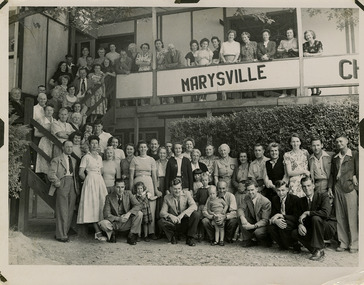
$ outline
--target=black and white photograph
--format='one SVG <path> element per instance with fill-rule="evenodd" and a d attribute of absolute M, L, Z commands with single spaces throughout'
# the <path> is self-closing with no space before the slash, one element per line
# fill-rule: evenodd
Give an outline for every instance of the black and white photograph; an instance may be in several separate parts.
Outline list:
<path fill-rule="evenodd" d="M 359 70 L 362 45 L 364 5 L 347 0 L 321 1 L 173 1 L 68 1 L 10 1 L 0 9 L 4 42 L 2 54 L 7 54 L 2 86 L 7 86 L 8 103 L 1 108 L 0 141 L 2 181 L 8 181 L 8 191 L 2 191 L 0 249 L 0 278 L 10 284 L 243 284 L 362 284 L 362 256 L 360 184 L 364 183 L 359 178 L 361 109 Z"/>

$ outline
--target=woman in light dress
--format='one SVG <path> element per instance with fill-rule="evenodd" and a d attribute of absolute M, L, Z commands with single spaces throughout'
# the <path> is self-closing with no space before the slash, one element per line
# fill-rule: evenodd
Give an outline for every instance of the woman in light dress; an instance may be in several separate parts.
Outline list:
<path fill-rule="evenodd" d="M 240 43 L 235 41 L 236 35 L 237 35 L 235 30 L 229 30 L 227 33 L 228 39 L 227 41 L 222 43 L 220 50 L 221 60 L 221 62 L 226 63 L 237 63 L 240 55 Z"/>
<path fill-rule="evenodd" d="M 115 154 L 114 149 L 112 146 L 108 146 L 106 149 L 104 154 L 105 158 L 103 161 L 103 176 L 106 187 L 109 194 L 112 193 L 116 179 L 121 177 L 120 170 L 120 161 L 119 161 L 115 159 Z"/>
<path fill-rule="evenodd" d="M 218 151 L 221 157 L 220 159 L 216 160 L 215 165 L 214 176 L 215 184 L 216 186 L 219 181 L 225 181 L 227 185 L 228 189 L 229 192 L 234 193 L 233 186 L 231 180 L 234 171 L 237 166 L 238 168 L 238 164 L 236 159 L 229 156 L 230 151 L 230 147 L 226 144 L 223 144 L 219 146 Z"/>

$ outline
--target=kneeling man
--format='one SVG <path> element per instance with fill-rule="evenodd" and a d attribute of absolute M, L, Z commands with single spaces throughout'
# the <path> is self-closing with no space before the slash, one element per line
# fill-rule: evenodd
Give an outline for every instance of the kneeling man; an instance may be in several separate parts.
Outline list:
<path fill-rule="evenodd" d="M 190 246 L 195 246 L 196 244 L 194 238 L 197 232 L 197 227 L 200 219 L 200 215 L 197 211 L 197 206 L 192 197 L 189 191 L 182 190 L 182 183 L 181 179 L 177 178 L 172 181 L 171 193 L 165 196 L 160 214 L 161 219 L 158 222 L 159 226 L 165 233 L 169 241 L 173 244 L 177 244 L 176 234 L 187 232 L 186 244 Z"/>
<path fill-rule="evenodd" d="M 324 256 L 324 246 L 325 248 L 324 240 L 329 240 L 334 237 L 336 230 L 336 219 L 332 214 L 332 208 L 329 197 L 327 192 L 320 193 L 319 191 L 314 191 L 315 187 L 310 177 L 305 177 L 301 179 L 302 189 L 306 196 L 307 197 L 300 198 L 300 213 L 298 229 L 293 231 L 293 237 L 299 241 L 310 251 L 312 255 L 309 260 L 321 261 Z"/>
<path fill-rule="evenodd" d="M 131 230 L 126 241 L 131 245 L 135 245 L 137 241 L 137 236 L 141 229 L 141 226 L 143 214 L 140 210 L 141 208 L 140 204 L 130 191 L 125 191 L 125 182 L 121 179 L 115 179 L 114 191 L 106 196 L 105 204 L 103 212 L 104 216 L 104 220 L 100 221 L 99 225 L 102 231 L 106 232 L 107 236 L 109 242 L 116 242 L 116 238 L 115 231 L 124 231 Z"/>
<path fill-rule="evenodd" d="M 242 247 L 248 247 L 254 245 L 255 241 L 252 239 L 255 238 L 259 242 L 269 247 L 272 243 L 268 235 L 267 228 L 271 212 L 271 202 L 265 197 L 258 192 L 258 184 L 253 180 L 249 180 L 245 183 L 246 187 L 247 194 L 244 198 L 243 202 L 240 206 L 238 210 L 238 216 L 240 220 L 242 227 L 242 234 L 243 238 Z"/>

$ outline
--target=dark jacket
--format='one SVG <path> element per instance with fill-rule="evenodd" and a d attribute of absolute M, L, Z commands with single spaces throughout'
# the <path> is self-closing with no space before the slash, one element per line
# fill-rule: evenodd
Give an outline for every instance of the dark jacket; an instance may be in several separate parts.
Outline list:
<path fill-rule="evenodd" d="M 191 163 L 189 159 L 183 156 L 182 161 L 181 169 L 182 183 L 182 188 L 187 188 L 190 190 L 194 189 L 193 188 L 193 177 L 192 172 Z M 165 185 L 165 190 L 169 190 L 170 184 L 171 186 L 171 181 L 177 177 L 177 162 L 175 158 L 176 157 L 171 157 L 168 161 L 166 168 Z"/>
<path fill-rule="evenodd" d="M 285 202 L 285 214 L 284 216 L 285 220 L 288 220 L 294 223 L 297 223 L 299 215 L 299 207 L 300 199 L 296 195 L 290 194 L 288 192 Z M 281 204 L 280 199 L 277 195 L 272 198 L 272 204 L 271 217 L 272 217 L 276 214 L 281 212 Z"/>
<path fill-rule="evenodd" d="M 118 197 L 115 191 L 112 193 L 107 195 L 105 201 L 105 203 L 103 211 L 104 218 L 110 221 L 111 222 L 115 221 L 116 218 L 119 217 L 118 210 L 119 205 L 118 204 Z M 131 191 L 129 191 L 125 190 L 123 195 L 122 196 L 122 201 L 124 209 L 127 214 L 130 210 L 131 214 L 135 215 L 141 210 L 141 206 L 137 199 L 132 195 Z"/>

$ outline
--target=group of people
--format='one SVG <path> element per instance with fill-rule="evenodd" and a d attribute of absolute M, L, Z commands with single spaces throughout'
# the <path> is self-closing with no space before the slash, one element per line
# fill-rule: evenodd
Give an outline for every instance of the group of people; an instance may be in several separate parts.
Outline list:
<path fill-rule="evenodd" d="M 265 157 L 265 149 L 260 143 L 254 146 L 255 159 L 250 162 L 248 152 L 241 150 L 237 159 L 230 157 L 230 147 L 224 143 L 218 147 L 219 156 L 215 156 L 214 147 L 208 144 L 205 149 L 206 156 L 202 157 L 192 138 L 186 138 L 183 142 L 167 143 L 161 147 L 157 139 L 153 139 L 148 143 L 140 140 L 135 148 L 130 142 L 125 148 L 126 157 L 120 147 L 118 140 L 102 130 L 102 123 L 96 120 L 94 130 L 87 138 L 89 151 L 83 155 L 79 166 L 71 156 L 75 143 L 67 139 L 63 143 L 63 153 L 53 159 L 47 174 L 51 183 L 50 195 L 56 194 L 56 239 L 62 242 L 69 242 L 69 234 L 76 198 L 80 194 L 77 219 L 77 224 L 93 224 L 95 231 L 95 240 L 116 242 L 118 231 L 129 231 L 127 242 L 133 246 L 142 239 L 147 242 L 165 236 L 171 244 L 177 244 L 184 235 L 188 245 L 195 246 L 197 241 L 206 239 L 213 245 L 223 245 L 239 240 L 244 248 L 258 244 L 270 247 L 274 241 L 282 251 L 290 249 L 299 254 L 302 244 L 312 253 L 310 260 L 323 260 L 325 241 L 337 238 L 339 242 L 338 252 L 348 250 L 352 253 L 358 252 L 358 152 L 348 149 L 348 139 L 344 134 L 336 137 L 337 154 L 326 152 L 320 138 L 314 137 L 311 141 L 312 154 L 301 148 L 301 140 L 298 134 L 293 134 L 290 138 L 291 151 L 282 154 L 279 143 L 269 143 L 267 151 L 270 158 Z"/>

